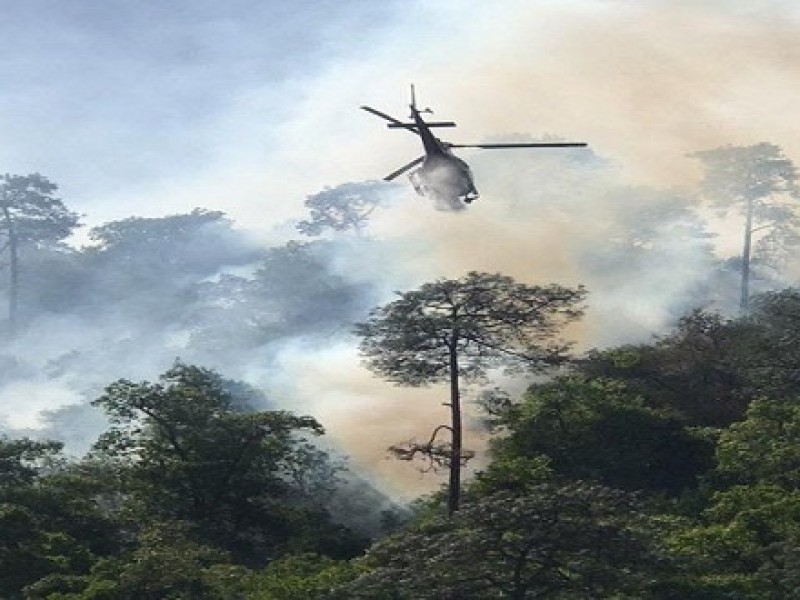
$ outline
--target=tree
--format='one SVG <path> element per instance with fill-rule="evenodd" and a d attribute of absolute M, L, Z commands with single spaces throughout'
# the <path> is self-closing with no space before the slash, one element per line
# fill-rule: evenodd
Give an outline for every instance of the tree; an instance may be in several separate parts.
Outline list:
<path fill-rule="evenodd" d="M 96 479 L 87 477 L 59 456 L 61 444 L 54 442 L 42 442 L 26 439 L 12 440 L 0 439 L 0 595 L 4 598 L 21 598 L 23 588 L 44 577 L 59 575 L 69 576 L 87 572 L 99 556 L 114 554 L 118 547 L 118 529 L 96 500 L 101 487 Z"/>
<path fill-rule="evenodd" d="M 748 332 L 747 344 L 740 344 L 747 357 L 743 362 L 748 374 L 748 378 L 759 395 L 774 398 L 786 398 L 800 396 L 800 290 L 796 288 L 788 288 L 782 290 L 760 294 L 752 300 L 750 314 L 747 319 L 740 321 L 739 328 Z"/>
<path fill-rule="evenodd" d="M 257 325 L 270 340 L 280 336 L 306 334 L 327 334 L 339 331 L 367 313 L 372 292 L 371 286 L 340 271 L 331 259 L 339 250 L 334 242 L 318 240 L 311 242 L 290 242 L 285 245 L 268 249 L 253 276 L 249 291 L 250 304 L 259 317 Z"/>
<path fill-rule="evenodd" d="M 743 421 L 735 423 L 720 433 L 716 450 L 717 465 L 707 478 L 712 493 L 698 523 L 675 536 L 671 543 L 677 550 L 691 559 L 703 580 L 716 580 L 719 587 L 747 589 L 749 593 L 740 597 L 769 598 L 795 598 L 800 574 L 797 552 L 800 534 L 800 409 L 795 398 L 780 400 L 757 398 L 751 404 Z"/>
<path fill-rule="evenodd" d="M 736 485 L 714 494 L 699 523 L 680 532 L 672 537 L 670 545 L 678 555 L 688 559 L 699 587 L 728 591 L 728 595 L 709 595 L 702 598 L 796 598 L 797 584 L 800 579 L 800 564 L 797 560 L 797 551 L 800 540 L 800 491 L 788 490 L 769 484 Z"/>
<path fill-rule="evenodd" d="M 350 329 L 352 324 L 366 315 L 376 294 L 373 286 L 342 268 L 335 259 L 342 248 L 331 240 L 315 240 L 310 242 L 291 241 L 286 244 L 266 249 L 254 272 L 246 277 L 228 274 L 197 284 L 194 289 L 197 299 L 190 315 L 182 317 L 193 327 L 192 346 L 216 357 L 228 348 L 232 352 L 247 351 L 283 337 L 332 336 Z"/>
<path fill-rule="evenodd" d="M 5 174 L 0 177 L 0 233 L 5 239 L 0 249 L 7 256 L 9 273 L 8 304 L 8 322 L 12 332 L 17 325 L 20 275 L 20 256 L 23 248 L 56 243 L 68 237 L 78 225 L 78 215 L 68 210 L 61 200 L 53 195 L 58 187 L 42 175 L 36 173 L 25 176 Z"/>
<path fill-rule="evenodd" d="M 136 260 L 142 248 L 149 246 L 162 252 L 162 260 L 173 261 L 178 258 L 163 250 L 192 240 L 204 229 L 226 229 L 231 225 L 222 212 L 196 208 L 190 213 L 173 215 L 157 218 L 131 217 L 117 221 L 113 221 L 94 228 L 89 232 L 89 238 L 98 243 L 100 249 L 113 252 L 132 261 Z"/>
<path fill-rule="evenodd" d="M 13 440 L 0 438 L 0 597 L 18 597 L 23 587 L 51 571 L 55 566 L 47 551 L 47 535 L 26 497 L 39 475 L 44 464 L 55 456 L 62 446 L 55 442 L 39 442 L 28 439 Z"/>
<path fill-rule="evenodd" d="M 748 410 L 746 419 L 732 425 L 720 435 L 717 450 L 717 477 L 729 483 L 742 484 L 754 484 L 758 483 L 775 485 L 791 491 L 800 488 L 800 407 L 795 400 L 781 401 L 760 398 L 753 401 Z"/>
<path fill-rule="evenodd" d="M 364 182 L 347 183 L 331 188 L 327 188 L 316 194 L 308 196 L 304 202 L 310 213 L 309 219 L 301 221 L 297 224 L 297 228 L 301 233 L 311 236 L 318 236 L 327 229 L 339 232 L 351 230 L 360 235 L 374 209 L 387 202 L 382 190 L 387 186 L 384 182 L 368 181 Z"/>
<path fill-rule="evenodd" d="M 195 315 L 187 314 L 187 305 L 194 299 L 195 287 L 199 282 L 217 275 L 227 267 L 249 265 L 261 255 L 255 243 L 234 230 L 231 222 L 223 213 L 198 208 L 188 213 L 155 218 L 132 217 L 107 223 L 89 230 L 89 237 L 97 244 L 82 251 L 82 258 L 87 268 L 87 279 L 82 288 L 78 309 L 91 310 L 94 315 L 112 305 L 114 321 L 120 321 L 120 312 L 151 323 L 158 321 L 172 325 L 184 322 L 191 323 Z"/>
<path fill-rule="evenodd" d="M 42 579 L 26 589 L 26 597 L 30 600 L 159 600 L 166 598 L 177 600 L 244 600 L 246 580 L 251 574 L 247 568 L 230 564 L 230 557 L 219 550 L 192 540 L 185 522 L 147 524 L 138 537 L 138 545 L 124 556 L 102 558 L 94 565 L 89 574 L 68 576 L 53 575 Z"/>
<path fill-rule="evenodd" d="M 677 415 L 686 425 L 721 427 L 743 418 L 748 403 L 755 393 L 747 365 L 754 355 L 753 340 L 753 328 L 743 321 L 726 319 L 716 313 L 694 311 L 679 321 L 673 330 L 648 344 L 628 345 L 590 352 L 578 365 L 579 371 L 590 379 L 612 379 L 622 381 L 630 391 L 642 398 L 645 406 Z"/>
<path fill-rule="evenodd" d="M 8 439 L 0 436 L 0 490 L 6 492 L 20 486 L 30 484 L 39 476 L 41 469 L 59 453 L 63 445 L 55 441 L 37 441 L 26 438 L 18 439 Z"/>
<path fill-rule="evenodd" d="M 345 600 L 348 596 L 339 594 L 332 591 L 354 579 L 366 569 L 357 561 L 339 561 L 314 554 L 305 554 L 301 555 L 292 555 L 276 560 L 250 578 L 248 600 L 329 600 L 338 599 Z"/>
<path fill-rule="evenodd" d="M 760 240 L 761 251 L 774 250 L 786 245 L 797 246 L 800 242 L 800 237 L 796 231 L 800 223 L 795 207 L 780 201 L 780 196 L 794 200 L 800 197 L 800 190 L 797 186 L 798 172 L 792 161 L 787 158 L 779 147 L 768 143 L 761 143 L 752 146 L 736 147 L 728 146 L 691 154 L 703 162 L 706 169 L 702 187 L 716 207 L 726 212 L 733 208 L 741 212 L 744 217 L 743 244 L 741 258 L 741 289 L 740 308 L 743 313 L 748 312 L 754 234 L 761 229 L 769 229 L 770 233 Z"/>
<path fill-rule="evenodd" d="M 656 540 L 658 528 L 632 496 L 620 491 L 579 482 L 566 484 L 544 483 L 531 487 L 524 495 L 495 494 L 469 502 L 451 519 L 432 519 L 383 540 L 372 547 L 364 562 L 370 570 L 343 588 L 351 599 L 406 598 L 453 600 L 467 598 L 643 598 L 656 577 L 669 573 L 666 553 Z"/>
<path fill-rule="evenodd" d="M 315 419 L 280 411 L 256 412 L 240 405 L 218 373 L 178 362 L 155 383 L 120 380 L 107 387 L 105 394 L 93 403 L 105 410 L 113 426 L 95 444 L 95 451 L 119 462 L 128 508 L 141 521 L 182 521 L 192 526 L 193 533 L 203 543 L 229 551 L 239 563 L 258 565 L 289 551 L 315 551 L 346 557 L 361 549 L 361 540 L 342 527 L 332 524 L 323 505 L 336 471 L 325 454 L 312 445 L 307 436 L 322 435 L 323 429 Z"/>
<path fill-rule="evenodd" d="M 548 458 L 548 464 L 556 474 L 574 479 L 593 480 L 605 485 L 634 492 L 643 491 L 676 495 L 695 485 L 698 476 L 713 467 L 713 445 L 690 432 L 680 420 L 661 411 L 646 407 L 641 398 L 633 394 L 620 382 L 600 379 L 590 380 L 572 376 L 557 378 L 549 383 L 531 385 L 522 402 L 510 404 L 494 418 L 505 434 L 493 441 L 493 459 L 505 465 L 520 459 L 533 460 L 543 455 Z"/>
<path fill-rule="evenodd" d="M 489 368 L 512 364 L 532 367 L 558 363 L 569 346 L 554 337 L 563 325 L 578 318 L 582 314 L 577 305 L 586 296 L 582 287 L 573 289 L 557 285 L 532 286 L 515 282 L 512 278 L 498 274 L 472 272 L 460 279 L 444 279 L 423 285 L 417 290 L 399 294 L 399 299 L 373 310 L 368 320 L 358 325 L 356 331 L 361 337 L 360 351 L 368 368 L 397 384 L 419 386 L 448 381 L 450 388 L 450 424 L 438 427 L 427 447 L 408 449 L 413 454 L 420 450 L 445 456 L 449 469 L 448 514 L 452 514 L 459 506 L 461 466 L 467 456 L 462 447 L 462 423 L 460 397 L 460 381 L 483 377 Z M 436 444 L 436 434 L 442 430 L 450 431 L 451 442 L 445 447 Z"/>
<path fill-rule="evenodd" d="M 744 418 L 750 402 L 757 397 L 783 398 L 800 396 L 800 291 L 794 288 L 754 295 L 750 303 L 750 312 L 747 316 L 731 319 L 697 309 L 681 319 L 673 330 L 647 344 L 631 345 L 592 351 L 578 362 L 577 369 L 589 379 L 614 379 L 624 382 L 629 390 L 642 398 L 645 406 L 673 413 L 690 426 L 725 427 Z"/>

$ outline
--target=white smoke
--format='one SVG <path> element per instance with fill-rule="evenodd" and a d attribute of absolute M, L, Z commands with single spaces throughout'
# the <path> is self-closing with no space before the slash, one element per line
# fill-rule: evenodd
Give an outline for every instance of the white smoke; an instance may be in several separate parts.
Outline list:
<path fill-rule="evenodd" d="M 364 304 L 388 301 L 393 290 L 406 290 L 438 277 L 459 277 L 468 271 L 500 271 L 528 283 L 586 284 L 590 291 L 586 319 L 569 333 L 584 346 L 646 340 L 694 305 L 708 301 L 702 291 L 713 255 L 697 227 L 689 199 L 700 168 L 685 153 L 720 145 L 773 141 L 791 156 L 800 156 L 790 108 L 800 91 L 800 63 L 792 52 L 800 27 L 790 3 L 773 2 L 750 8 L 740 3 L 602 2 L 535 3 L 507 0 L 500 2 L 415 2 L 387 28 L 361 36 L 341 35 L 361 39 L 352 53 L 277 88 L 263 81 L 230 97 L 229 115 L 204 128 L 201 139 L 214 141 L 214 158 L 179 175 L 108 188 L 108 197 L 96 200 L 106 215 L 111 208 L 157 214 L 199 206 L 226 211 L 258 240 L 286 238 L 286 221 L 302 218 L 302 198 L 328 185 L 378 178 L 420 152 L 417 138 L 388 131 L 356 108 L 366 103 L 391 112 L 402 111 L 408 82 L 415 81 L 423 101 L 460 124 L 450 141 L 472 143 L 523 133 L 538 138 L 550 133 L 590 143 L 591 150 L 465 151 L 459 154 L 471 165 L 482 197 L 459 214 L 437 211 L 408 187 L 403 201 L 374 212 L 368 239 L 340 239 L 328 256 L 331 271 L 365 288 Z M 384 458 L 387 445 L 425 434 L 442 420 L 441 389 L 395 389 L 362 370 L 345 322 L 341 331 L 282 333 L 270 343 L 247 342 L 255 326 L 234 309 L 210 313 L 211 304 L 181 294 L 180 282 L 167 289 L 119 289 L 114 270 L 101 283 L 129 301 L 103 305 L 103 285 L 65 316 L 38 315 L 15 341 L 2 345 L 0 408 L 9 430 L 45 425 L 52 435 L 68 415 L 75 428 L 77 410 L 115 378 L 153 379 L 179 356 L 266 389 L 275 404 L 315 414 L 358 463 L 410 490 L 438 483 Z M 293 286 L 274 292 L 282 307 L 273 316 L 280 323 L 287 305 L 309 306 Z M 230 265 L 202 279 L 211 284 L 224 274 L 252 275 L 251 266 Z M 737 237 L 738 223 L 719 223 L 723 241 Z M 168 305 L 187 318 L 155 318 L 158 306 Z M 84 437 L 89 439 L 103 424 L 87 416 Z M 206 244 L 195 251 L 213 263 L 216 245 Z M 199 327 L 211 333 L 202 347 L 193 341 Z M 313 305 L 311 318 L 338 307 Z M 66 407 L 47 417 L 42 410 Z M 53 178 L 69 179 L 69 168 Z M 68 179 L 64 189 L 81 189 Z"/>
<path fill-rule="evenodd" d="M 57 409 L 82 403 L 84 399 L 81 394 L 69 388 L 65 382 L 57 380 L 21 380 L 10 382 L 0 388 L 0 421 L 6 428 L 15 430 L 38 429 L 45 427 L 46 421 L 43 417 L 43 413 Z"/>

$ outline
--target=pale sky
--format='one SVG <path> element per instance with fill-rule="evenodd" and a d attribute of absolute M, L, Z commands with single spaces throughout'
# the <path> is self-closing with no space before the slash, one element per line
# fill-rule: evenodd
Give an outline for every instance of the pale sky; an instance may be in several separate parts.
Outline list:
<path fill-rule="evenodd" d="M 394 3 L 345 0 L 310 2 L 239 0 L 224 2 L 208 0 L 10 0 L 3 3 L 0 75 L 4 83 L 0 98 L 0 165 L 9 172 L 40 171 L 61 185 L 66 202 L 94 220 L 184 210 L 210 198 L 193 186 L 212 181 L 232 196 L 225 201 L 234 205 L 237 183 L 214 174 L 231 167 L 231 162 L 250 161 L 254 170 L 268 161 L 270 153 L 281 150 L 280 128 L 290 121 L 308 83 L 339 61 L 353 60 L 390 21 Z M 178 192 L 173 200 L 163 191 L 174 187 Z"/>
<path fill-rule="evenodd" d="M 421 101 L 460 125 L 451 139 L 468 142 L 504 134 L 556 134 L 588 141 L 596 152 L 619 163 L 634 181 L 672 183 L 697 175 L 685 152 L 721 145 L 773 141 L 800 159 L 797 103 L 800 93 L 800 22 L 795 2 L 553 0 L 337 1 L 191 0 L 7 0 L 3 3 L 0 110 L 0 166 L 10 173 L 42 172 L 61 186 L 65 201 L 91 224 L 132 215 L 155 216 L 203 207 L 227 211 L 242 227 L 261 229 L 299 214 L 304 196 L 347 181 L 376 179 L 419 154 L 412 137 L 385 130 L 381 122 L 357 109 L 363 102 L 402 117 L 408 100 L 408 83 L 416 82 Z"/>

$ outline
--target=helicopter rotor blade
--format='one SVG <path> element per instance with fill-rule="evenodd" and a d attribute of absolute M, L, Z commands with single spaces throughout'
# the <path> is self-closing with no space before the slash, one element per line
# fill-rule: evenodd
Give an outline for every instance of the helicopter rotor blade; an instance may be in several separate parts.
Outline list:
<path fill-rule="evenodd" d="M 386 181 L 391 181 L 400 175 L 404 173 L 425 160 L 426 156 L 422 156 L 400 168 L 383 178 Z"/>
<path fill-rule="evenodd" d="M 404 123 L 382 112 L 368 106 L 361 106 L 360 108 L 374 115 L 384 119 L 388 121 L 396 127 L 405 129 L 419 136 L 419 133 L 415 127 L 409 124 Z"/>
<path fill-rule="evenodd" d="M 547 142 L 545 143 L 507 143 L 485 144 L 447 144 L 451 148 L 470 148 L 493 149 L 533 148 L 549 148 L 572 147 L 586 147 L 588 143 L 564 142 Z"/>

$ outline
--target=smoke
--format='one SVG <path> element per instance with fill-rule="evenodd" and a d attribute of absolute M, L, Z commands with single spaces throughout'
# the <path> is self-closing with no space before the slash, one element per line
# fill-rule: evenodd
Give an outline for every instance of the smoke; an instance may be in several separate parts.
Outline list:
<path fill-rule="evenodd" d="M 698 174 L 698 166 L 684 156 L 690 151 L 727 144 L 748 145 L 768 139 L 785 148 L 791 157 L 800 153 L 797 137 L 787 125 L 787 102 L 800 92 L 800 58 L 796 41 L 800 23 L 789 3 L 772 2 L 755 7 L 719 2 L 610 2 L 565 3 L 557 7 L 544 8 L 527 3 L 506 11 L 486 7 L 482 26 L 458 46 L 460 61 L 435 73 L 443 78 L 433 87 L 436 99 L 464 128 L 459 134 L 481 138 L 504 132 L 554 132 L 588 141 L 621 166 L 627 179 L 661 186 L 693 182 Z M 428 90 L 427 82 L 420 82 L 419 89 Z M 470 43 L 480 35 L 481 44 Z"/>
<path fill-rule="evenodd" d="M 392 298 L 391 290 L 406 290 L 438 277 L 461 277 L 467 270 L 499 271 L 529 283 L 587 284 L 591 292 L 586 319 L 565 334 L 582 347 L 643 340 L 664 329 L 691 307 L 706 301 L 702 284 L 715 264 L 709 239 L 693 210 L 691 193 L 680 191 L 624 186 L 615 170 L 589 150 L 546 150 L 508 154 L 475 153 L 469 158 L 484 196 L 459 214 L 435 211 L 430 198 L 415 195 L 409 184 L 405 198 L 372 213 L 368 239 L 348 239 L 335 245 L 337 273 L 366 276 L 373 284 L 374 306 Z M 408 388 L 392 386 L 373 377 L 359 364 L 354 338 L 344 335 L 321 345 L 315 336 L 282 341 L 269 371 L 252 362 L 248 378 L 261 377 L 260 386 L 271 386 L 277 398 L 290 398 L 327 425 L 330 438 L 347 450 L 355 465 L 374 475 L 397 496 L 406 497 L 440 486 L 442 478 L 420 474 L 415 467 L 390 460 L 386 446 L 412 439 L 425 441 L 434 427 L 448 420 L 447 410 L 442 405 L 448 393 L 444 387 Z M 480 451 L 487 445 L 478 427 L 473 427 L 466 445 Z M 472 421 L 478 413 L 467 394 L 467 415 Z"/>
<path fill-rule="evenodd" d="M 150 240 L 122 249 L 86 249 L 30 264 L 26 274 L 25 327 L 0 347 L 0 412 L 8 433 L 38 431 L 64 439 L 79 453 L 105 425 L 87 403 L 115 378 L 153 379 L 179 357 L 264 389 L 271 404 L 316 416 L 326 426 L 330 440 L 351 456 L 352 464 L 407 498 L 442 482 L 386 457 L 387 446 L 415 437 L 424 441 L 433 427 L 447 420 L 444 389 L 393 387 L 371 376 L 359 363 L 350 326 L 398 291 L 441 277 L 459 277 L 471 270 L 505 273 L 527 283 L 586 284 L 590 291 L 586 318 L 567 333 L 581 348 L 649 339 L 694 305 L 723 305 L 733 282 L 714 279 L 716 239 L 708 238 L 692 199 L 700 167 L 686 153 L 726 144 L 777 143 L 792 157 L 800 156 L 800 147 L 789 112 L 800 90 L 797 16 L 788 4 L 770 1 L 755 8 L 723 2 L 570 2 L 547 6 L 510 1 L 416 3 L 379 34 L 367 34 L 336 62 L 273 89 L 262 82 L 233 96 L 218 139 L 210 129 L 200 139 L 221 141 L 205 173 L 157 179 L 122 193 L 125 207 L 140 206 L 148 215 L 198 205 L 228 211 L 236 225 L 201 227 L 186 238 L 155 244 Z M 416 81 L 420 100 L 460 123 L 452 142 L 540 139 L 548 134 L 591 144 L 588 150 L 459 151 L 471 166 L 482 198 L 458 213 L 434 210 L 430 198 L 415 196 L 409 184 L 401 199 L 375 210 L 363 239 L 346 234 L 312 244 L 278 245 L 301 214 L 302 198 L 326 186 L 380 177 L 419 154 L 418 139 L 388 131 L 355 108 L 364 102 L 394 114 L 409 81 Z M 257 140 L 268 126 L 254 127 L 280 98 L 282 109 L 269 128 L 270 149 Z M 716 223 L 722 241 L 738 236 L 738 222 Z M 475 427 L 468 445 L 480 449 L 484 443 Z"/>
<path fill-rule="evenodd" d="M 258 247 L 229 221 L 208 213 L 119 222 L 100 230 L 115 233 L 112 243 L 69 253 L 70 278 L 28 277 L 25 300 L 52 298 L 51 302 L 27 304 L 25 328 L 2 349 L 8 364 L 1 396 L 9 432 L 37 426 L 45 433 L 69 440 L 72 451 L 82 451 L 105 425 L 85 404 L 114 379 L 153 379 L 178 357 L 244 381 L 265 392 L 268 404 L 315 416 L 327 428 L 329 444 L 348 455 L 352 466 L 401 499 L 438 487 L 443 480 L 388 458 L 387 446 L 413 439 L 425 441 L 435 426 L 447 422 L 446 388 L 397 388 L 374 377 L 361 366 L 351 328 L 375 306 L 392 299 L 394 290 L 407 290 L 438 277 L 459 277 L 471 270 L 505 273 L 527 283 L 587 284 L 591 292 L 586 318 L 564 334 L 582 347 L 648 339 L 693 306 L 706 301 L 702 284 L 714 264 L 712 249 L 688 191 L 624 186 L 616 169 L 589 149 L 550 149 L 503 153 L 476 152 L 468 156 L 483 197 L 457 214 L 434 210 L 430 198 L 415 195 L 410 185 L 398 200 L 396 188 L 386 189 L 387 200 L 371 213 L 365 236 L 341 232 L 327 238 Z M 468 428 L 467 447 L 485 451 L 486 441 L 478 425 Z M 465 395 L 468 423 L 478 418 L 472 391 Z M 36 387 L 43 401 L 27 404 L 27 393 Z"/>
<path fill-rule="evenodd" d="M 568 285 L 586 284 L 591 291 L 586 318 L 566 334 L 581 347 L 644 340 L 667 327 L 692 305 L 704 303 L 699 287 L 713 263 L 710 245 L 690 210 L 691 202 L 685 194 L 624 187 L 582 151 L 546 151 L 540 158 L 478 155 L 471 157 L 483 197 L 458 215 L 433 211 L 428 199 L 409 194 L 405 203 L 375 215 L 371 231 L 396 249 L 388 268 L 414 266 L 414 276 L 402 290 L 439 277 L 461 277 L 467 270 L 499 271 L 531 284 L 556 282 Z M 445 388 L 413 389 L 391 387 L 369 376 L 357 363 L 351 346 L 346 345 L 305 362 L 283 364 L 285 373 L 304 374 L 303 380 L 315 388 L 300 395 L 315 398 L 314 408 L 360 464 L 390 480 L 396 489 L 414 492 L 441 484 L 435 476 L 421 479 L 413 467 L 386 461 L 385 446 L 410 439 L 425 440 L 434 426 L 447 420 L 441 405 L 448 392 Z M 485 441 L 475 437 L 467 443 L 478 450 L 485 450 Z M 467 411 L 474 419 L 477 407 L 470 404 Z M 499 177 L 492 167 L 500 161 Z M 505 169 L 515 174 L 506 178 Z"/>
<path fill-rule="evenodd" d="M 0 405 L 8 406 L 12 404 L 18 405 L 15 411 L 7 415 L 5 419 L 7 427 L 13 429 L 34 429 L 41 428 L 44 424 L 42 412 L 55 408 L 64 407 L 80 403 L 82 399 L 79 394 L 64 387 L 61 381 L 47 381 L 23 380 L 8 383 L 0 389 Z M 25 398 L 24 404 L 17 403 L 20 398 Z"/>
<path fill-rule="evenodd" d="M 541 3 L 506 1 L 498 3 L 419 3 L 406 14 L 397 16 L 396 27 L 351 62 L 341 62 L 304 84 L 295 117 L 285 128 L 287 148 L 304 147 L 311 138 L 324 161 L 312 170 L 310 185 L 380 176 L 420 154 L 417 140 L 403 132 L 388 132 L 376 119 L 359 111 L 345 112 L 342 107 L 368 104 L 402 119 L 409 82 L 415 82 L 420 106 L 432 106 L 438 118 L 455 120 L 460 128 L 445 131 L 448 142 L 477 143 L 516 133 L 543 134 L 556 133 L 569 140 L 585 141 L 615 164 L 626 183 L 665 186 L 694 184 L 700 175 L 700 165 L 686 153 L 727 144 L 747 145 L 770 140 L 784 148 L 790 157 L 800 156 L 800 150 L 789 112 L 800 90 L 800 61 L 797 54 L 798 16 L 790 3 L 773 2 L 752 6 L 715 2 L 624 1 Z M 269 168 L 264 194 L 277 179 L 294 188 L 298 162 L 278 162 Z M 335 122 L 333 131 L 324 125 Z"/>
<path fill-rule="evenodd" d="M 343 232 L 329 238 L 258 247 L 228 221 L 205 212 L 159 219 L 142 219 L 107 225 L 102 231 L 121 232 L 111 243 L 70 253 L 71 277 L 28 277 L 25 299 L 52 298 L 51 302 L 27 304 L 25 327 L 1 349 L 7 365 L 0 394 L 7 430 L 14 434 L 34 427 L 68 441 L 73 451 L 82 451 L 105 425 L 85 404 L 114 379 L 153 379 L 177 358 L 216 369 L 228 378 L 240 379 L 265 392 L 268 404 L 315 416 L 326 426 L 330 446 L 349 455 L 352 468 L 369 476 L 400 499 L 440 486 L 441 477 L 421 475 L 414 467 L 388 459 L 387 446 L 412 439 L 426 441 L 434 427 L 448 421 L 445 387 L 407 388 L 392 386 L 372 376 L 360 364 L 351 325 L 367 317 L 369 309 L 393 298 L 393 290 L 407 290 L 438 277 L 461 277 L 467 270 L 502 272 L 528 283 L 586 284 L 591 292 L 586 319 L 565 334 L 583 347 L 645 339 L 703 300 L 702 285 L 714 263 L 710 244 L 687 191 L 624 186 L 615 170 L 589 150 L 545 150 L 512 154 L 475 153 L 470 157 L 483 197 L 458 214 L 436 211 L 428 198 L 415 195 L 409 187 L 401 199 L 382 203 L 371 214 L 366 236 Z M 485 439 L 477 425 L 468 428 L 467 447 L 485 451 Z M 475 390 L 465 395 L 468 424 L 476 420 Z"/>
<path fill-rule="evenodd" d="M 412 174 L 409 178 L 420 192 L 432 200 L 435 208 L 441 211 L 459 212 L 467 208 L 464 200 L 471 191 L 468 181 L 468 167 L 456 158 L 452 157 L 448 159 L 436 159 L 428 158 L 422 168 Z"/>

